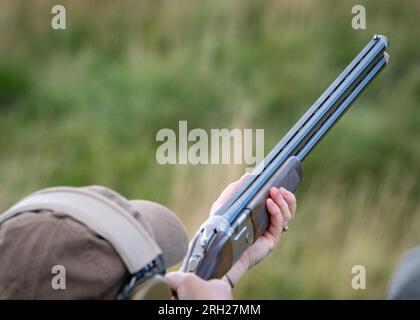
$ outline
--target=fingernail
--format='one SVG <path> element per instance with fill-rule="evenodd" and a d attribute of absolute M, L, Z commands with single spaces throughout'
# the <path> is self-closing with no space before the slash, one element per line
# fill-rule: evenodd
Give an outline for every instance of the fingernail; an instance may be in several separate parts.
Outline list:
<path fill-rule="evenodd" d="M 278 196 L 279 190 L 277 188 L 273 187 L 272 187 L 270 191 L 276 196 L 277 194 Z"/>
<path fill-rule="evenodd" d="M 289 197 L 291 196 L 291 192 L 284 188 L 281 188 L 281 191 L 284 196 Z"/>

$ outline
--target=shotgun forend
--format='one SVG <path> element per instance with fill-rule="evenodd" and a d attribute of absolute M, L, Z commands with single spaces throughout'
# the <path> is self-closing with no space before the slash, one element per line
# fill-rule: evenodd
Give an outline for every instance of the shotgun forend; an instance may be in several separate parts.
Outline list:
<path fill-rule="evenodd" d="M 265 207 L 265 202 L 268 196 L 268 190 L 272 187 L 284 187 L 294 193 L 301 182 L 302 174 L 301 163 L 317 144 L 341 117 L 371 81 L 388 63 L 388 56 L 385 50 L 389 45 L 386 36 L 376 35 L 371 40 L 328 88 L 271 151 L 256 170 L 247 177 L 238 189 L 218 211 L 204 222 L 191 242 L 182 269 L 187 272 L 193 272 L 204 279 L 217 278 L 222 277 L 240 257 L 245 250 L 266 230 L 269 224 L 269 217 Z"/>

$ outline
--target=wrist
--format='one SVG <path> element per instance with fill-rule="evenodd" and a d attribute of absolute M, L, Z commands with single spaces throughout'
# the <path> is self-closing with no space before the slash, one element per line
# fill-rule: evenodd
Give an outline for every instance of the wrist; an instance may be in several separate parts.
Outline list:
<path fill-rule="evenodd" d="M 248 271 L 249 267 L 249 259 L 247 254 L 246 251 L 243 255 L 234 265 L 227 273 L 228 276 L 233 285 L 234 286 L 244 274 Z"/>
<path fill-rule="evenodd" d="M 223 278 L 223 280 L 227 282 L 229 285 L 232 290 L 235 286 L 235 282 L 233 281 L 229 275 L 229 271 Z"/>

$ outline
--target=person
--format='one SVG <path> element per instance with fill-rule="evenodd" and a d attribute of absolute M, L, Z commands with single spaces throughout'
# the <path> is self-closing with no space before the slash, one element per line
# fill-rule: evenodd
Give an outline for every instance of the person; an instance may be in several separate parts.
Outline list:
<path fill-rule="evenodd" d="M 296 201 L 294 195 L 283 189 L 271 188 L 267 206 L 270 217 L 270 227 L 251 247 L 250 246 L 223 279 L 205 281 L 193 275 L 180 272 L 171 272 L 160 278 L 158 272 L 149 274 L 140 272 L 147 269 L 138 270 L 135 265 L 140 259 L 158 254 L 165 263 L 159 267 L 159 273 L 163 273 L 165 269 L 181 261 L 187 250 L 188 240 L 185 230 L 178 218 L 167 208 L 159 204 L 143 200 L 129 200 L 111 189 L 100 186 L 79 187 L 81 188 L 61 187 L 51 188 L 39 191 L 25 198 L 0 216 L 0 299 L 77 299 L 156 298 L 150 288 L 160 288 L 163 282 L 173 291 L 169 293 L 179 299 L 232 299 L 232 287 L 244 273 L 270 253 L 277 243 L 283 229 L 294 216 L 296 209 Z M 242 182 L 242 178 L 225 189 L 212 207 L 211 214 L 219 208 Z M 130 237 L 131 224 L 121 228 L 128 220 L 140 234 Z M 158 268 L 154 261 L 145 265 L 149 268 Z M 141 237 L 138 242 L 133 243 L 136 237 Z M 158 284 L 152 287 L 149 283 Z M 120 215 L 125 216 L 122 221 Z"/>
<path fill-rule="evenodd" d="M 388 299 L 397 300 L 420 300 L 420 247 L 419 245 L 407 252 L 398 265 L 390 282 L 388 290 Z"/>
<path fill-rule="evenodd" d="M 136 264 L 136 256 L 153 256 L 157 253 L 161 253 L 168 267 L 182 260 L 188 245 L 187 235 L 179 219 L 167 208 L 151 201 L 139 200 L 130 201 L 115 191 L 102 186 L 89 186 L 80 188 L 56 187 L 38 191 L 20 201 L 0 216 L 0 299 L 115 299 L 120 293 L 122 288 L 130 279 L 131 264 Z M 142 229 L 148 234 L 136 234 L 138 228 Z M 120 219 L 123 214 L 128 216 L 128 221 Z M 134 232 L 128 233 L 131 226 L 135 227 Z"/>
<path fill-rule="evenodd" d="M 266 201 L 267 210 L 270 215 L 270 226 L 254 244 L 248 248 L 237 262 L 233 266 L 221 280 L 215 279 L 206 281 L 191 273 L 184 273 L 179 271 L 168 273 L 166 278 L 177 298 L 183 300 L 207 300 L 205 299 L 229 300 L 233 299 L 232 292 L 233 287 L 246 272 L 262 260 L 274 249 L 278 242 L 283 231 L 287 230 L 288 224 L 295 216 L 296 210 L 296 199 L 294 194 L 283 188 L 271 188 L 269 192 L 270 197 Z M 215 212 L 226 202 L 233 192 L 237 189 L 244 179 L 245 175 L 240 179 L 229 185 L 221 194 L 212 207 L 210 215 Z"/>

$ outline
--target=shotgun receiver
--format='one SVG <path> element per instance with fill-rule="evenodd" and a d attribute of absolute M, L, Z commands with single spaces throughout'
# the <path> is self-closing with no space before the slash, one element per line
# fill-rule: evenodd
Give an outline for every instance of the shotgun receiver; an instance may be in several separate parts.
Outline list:
<path fill-rule="evenodd" d="M 188 251 L 183 263 L 183 271 L 195 273 L 203 279 L 220 278 L 227 272 L 249 246 L 253 244 L 268 227 L 269 219 L 265 204 L 269 189 L 273 187 L 284 187 L 290 191 L 295 192 L 302 179 L 302 172 L 301 163 L 317 144 L 341 117 L 371 81 L 388 63 L 388 56 L 385 50 L 389 45 L 386 36 L 376 35 L 371 40 L 337 78 L 263 160 L 263 167 L 258 168 L 245 179 L 241 185 L 221 208 L 202 225 L 190 243 Z"/>

